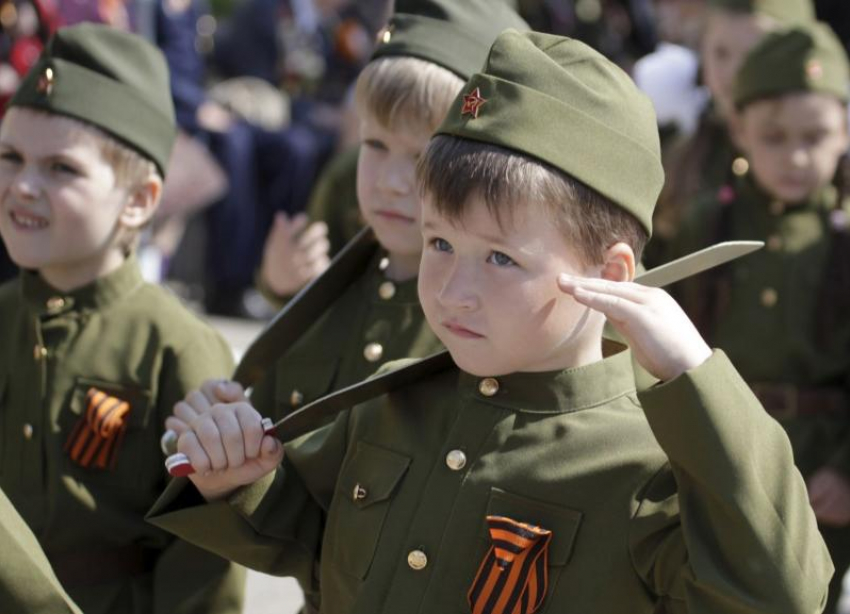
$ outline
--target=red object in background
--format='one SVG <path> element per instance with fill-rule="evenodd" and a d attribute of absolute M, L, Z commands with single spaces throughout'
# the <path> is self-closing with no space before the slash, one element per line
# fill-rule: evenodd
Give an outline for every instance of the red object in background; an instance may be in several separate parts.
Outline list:
<path fill-rule="evenodd" d="M 45 44 L 38 38 L 33 36 L 16 40 L 11 49 L 8 61 L 18 74 L 23 77 L 36 62 Z"/>

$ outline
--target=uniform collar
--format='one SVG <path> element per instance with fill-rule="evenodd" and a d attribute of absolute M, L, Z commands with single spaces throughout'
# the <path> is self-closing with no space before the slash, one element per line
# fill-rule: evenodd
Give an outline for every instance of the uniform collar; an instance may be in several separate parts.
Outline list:
<path fill-rule="evenodd" d="M 622 345 L 610 343 L 616 352 L 599 361 L 583 366 L 560 371 L 531 373 L 517 373 L 491 378 L 478 377 L 464 372 L 460 373 L 459 386 L 462 397 L 468 398 L 526 413 L 556 414 L 573 412 L 598 406 L 634 392 L 636 388 L 630 352 Z"/>
<path fill-rule="evenodd" d="M 53 316 L 72 311 L 99 310 L 125 297 L 144 283 L 135 256 L 129 256 L 119 268 L 105 276 L 83 287 L 67 292 L 58 290 L 45 281 L 37 271 L 22 271 L 20 277 L 22 294 L 25 301 L 37 314 Z"/>
<path fill-rule="evenodd" d="M 749 173 L 737 181 L 738 196 L 745 202 L 752 203 L 758 207 L 759 211 L 773 217 L 778 217 L 790 213 L 817 210 L 830 209 L 835 206 L 838 196 L 837 189 L 831 183 L 817 191 L 804 201 L 790 204 L 774 198 L 765 192 L 756 182 L 751 173 Z"/>

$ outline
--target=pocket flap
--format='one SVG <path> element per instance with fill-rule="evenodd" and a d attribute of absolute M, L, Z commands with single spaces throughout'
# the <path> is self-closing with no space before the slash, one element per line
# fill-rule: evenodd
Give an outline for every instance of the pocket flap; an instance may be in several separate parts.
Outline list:
<path fill-rule="evenodd" d="M 151 393 L 147 390 L 137 387 L 122 385 L 94 379 L 79 377 L 76 382 L 70 405 L 71 413 L 77 416 L 83 415 L 86 410 L 86 399 L 89 389 L 95 388 L 109 395 L 127 402 L 130 406 L 127 421 L 127 429 L 147 428 L 151 406 Z"/>
<path fill-rule="evenodd" d="M 356 445 L 356 451 L 340 478 L 339 485 L 340 493 L 358 508 L 363 509 L 390 498 L 410 464 L 409 458 L 391 451 L 360 441 Z"/>
<path fill-rule="evenodd" d="M 505 516 L 517 521 L 541 527 L 552 532 L 552 538 L 549 548 L 549 566 L 565 566 L 570 557 L 583 514 L 579 511 L 538 501 L 510 493 L 494 487 L 491 491 L 487 509 L 487 516 Z M 482 519 L 483 530 L 487 532 L 486 521 Z"/>

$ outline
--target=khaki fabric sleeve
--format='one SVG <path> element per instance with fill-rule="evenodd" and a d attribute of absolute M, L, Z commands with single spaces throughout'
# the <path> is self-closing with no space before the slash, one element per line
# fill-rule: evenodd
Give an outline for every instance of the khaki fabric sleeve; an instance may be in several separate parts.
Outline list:
<path fill-rule="evenodd" d="M 343 413 L 333 423 L 287 445 L 284 461 L 279 469 L 254 483 L 237 491 L 226 500 L 206 504 L 188 480 L 180 479 L 172 482 L 148 514 L 149 521 L 187 541 L 235 562 L 268 574 L 294 576 L 305 586 L 311 586 L 321 547 L 325 516 L 333 494 L 346 443 L 347 413 Z"/>
<path fill-rule="evenodd" d="M 174 540 L 160 553 L 153 571 L 154 614 L 204 614 L 208 612 L 219 614 L 241 614 L 244 599 L 245 569 L 184 541 Z M 166 355 L 159 390 L 158 424 L 159 434 L 164 430 L 164 420 L 173 410 L 173 405 L 190 391 L 197 388 L 207 379 L 230 376 L 234 367 L 231 350 L 219 335 L 207 327 L 199 327 L 196 338 L 177 355 Z"/>
<path fill-rule="evenodd" d="M 80 614 L 80 611 L 66 593 L 56 577 L 38 541 L 2 491 L 0 491 L 0 550 L 2 561 L 0 565 L 0 612 L 29 612 L 41 614 Z"/>
<path fill-rule="evenodd" d="M 638 394 L 646 416 L 670 463 L 647 485 L 632 522 L 630 547 L 636 569 L 648 586 L 666 604 L 668 613 L 713 614 L 717 612 L 810 614 L 822 610 L 833 568 L 809 504 L 805 485 L 793 462 L 791 447 L 783 430 L 762 408 L 724 354 L 718 350 L 706 363 L 674 380 Z"/>

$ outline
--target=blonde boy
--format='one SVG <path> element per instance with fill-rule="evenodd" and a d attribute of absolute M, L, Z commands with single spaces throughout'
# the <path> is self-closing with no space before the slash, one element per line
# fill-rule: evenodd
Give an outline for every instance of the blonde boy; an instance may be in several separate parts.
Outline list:
<path fill-rule="evenodd" d="M 207 377 L 228 372 L 233 361 L 223 340 L 161 289 L 143 282 L 133 251 L 137 235 L 156 209 L 174 136 L 174 121 L 166 67 L 160 53 L 140 38 L 102 26 L 84 25 L 58 31 L 10 104 L 0 127 L 0 235 L 22 275 L 0 288 L 0 486 L 33 531 L 64 588 L 86 614 L 240 612 L 244 571 L 147 525 L 142 516 L 166 481 L 157 446 L 163 422 L 175 402 Z"/>

